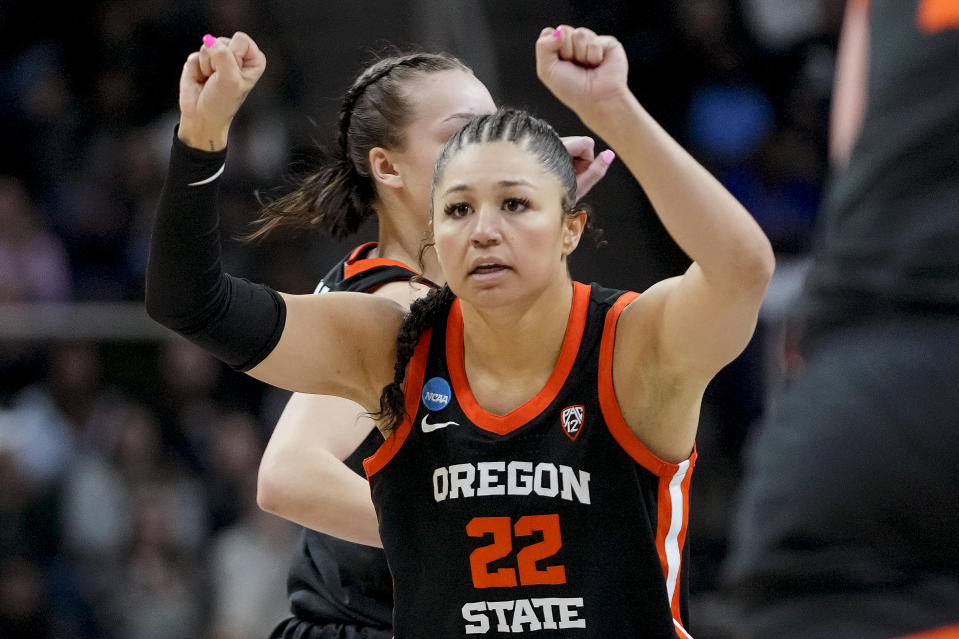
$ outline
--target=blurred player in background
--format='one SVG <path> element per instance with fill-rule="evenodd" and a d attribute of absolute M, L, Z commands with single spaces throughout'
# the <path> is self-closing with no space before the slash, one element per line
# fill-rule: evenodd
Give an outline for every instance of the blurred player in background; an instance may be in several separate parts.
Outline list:
<path fill-rule="evenodd" d="M 959 183 L 959 3 L 955 0 L 850 0 L 840 43 L 831 132 L 833 179 L 823 213 L 819 248 L 797 308 L 802 366 L 788 378 L 751 446 L 727 570 L 729 588 L 742 612 L 741 637 L 882 638 L 947 626 L 935 636 L 959 636 L 959 597 L 959 463 Z"/>

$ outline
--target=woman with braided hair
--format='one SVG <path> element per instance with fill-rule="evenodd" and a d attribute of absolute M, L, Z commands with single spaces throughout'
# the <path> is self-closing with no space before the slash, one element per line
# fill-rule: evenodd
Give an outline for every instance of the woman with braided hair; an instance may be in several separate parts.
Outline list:
<path fill-rule="evenodd" d="M 413 52 L 384 57 L 361 72 L 345 95 L 339 112 L 336 143 L 325 159 L 294 191 L 265 205 L 254 238 L 280 227 L 319 229 L 338 239 L 350 236 L 371 216 L 378 217 L 379 241 L 360 245 L 333 267 L 317 286 L 317 292 L 330 290 L 365 292 L 393 299 L 405 306 L 442 278 L 431 251 L 418 258 L 427 223 L 429 185 L 435 160 L 445 140 L 473 114 L 492 111 L 495 107 L 487 89 L 460 60 L 443 53 Z M 275 629 L 273 637 L 391 637 L 392 581 L 380 546 L 375 515 L 361 464 L 382 442 L 382 436 L 362 408 L 351 401 L 335 397 L 295 394 L 275 427 L 261 464 L 258 480 L 258 502 L 266 510 L 303 525 L 287 581 L 292 615 Z M 606 163 L 593 157 L 592 139 L 574 136 L 565 140 L 579 167 L 580 190 L 585 191 L 605 173 Z M 204 47 L 195 55 L 200 72 L 213 71 L 212 48 Z M 229 96 L 230 87 L 214 86 L 213 98 Z"/>
<path fill-rule="evenodd" d="M 571 281 L 566 264 L 586 225 L 586 214 L 577 205 L 576 175 L 569 155 L 550 125 L 522 111 L 502 110 L 477 116 L 450 138 L 436 163 L 429 202 L 433 248 L 447 283 L 407 309 L 381 296 L 342 292 L 294 297 L 223 274 L 217 262 L 215 187 L 187 169 L 184 156 L 198 157 L 211 143 L 220 149 L 243 95 L 262 71 L 262 57 L 249 39 L 234 37 L 212 54 L 217 74 L 237 87 L 235 102 L 214 104 L 181 89 L 181 122 L 154 231 L 148 275 L 147 309 L 156 320 L 180 332 L 229 364 L 267 383 L 300 392 L 334 395 L 355 401 L 372 415 L 388 439 L 365 463 L 394 585 L 393 631 L 398 639 L 484 634 L 558 637 L 586 636 L 687 637 L 685 535 L 689 488 L 701 395 L 718 370 L 740 353 L 751 336 L 774 262 L 770 243 L 741 205 L 652 119 L 628 89 L 626 53 L 615 38 L 565 26 L 543 30 L 536 42 L 537 74 L 551 91 L 618 152 L 644 189 L 667 229 L 694 261 L 685 274 L 658 283 L 641 295 Z"/>

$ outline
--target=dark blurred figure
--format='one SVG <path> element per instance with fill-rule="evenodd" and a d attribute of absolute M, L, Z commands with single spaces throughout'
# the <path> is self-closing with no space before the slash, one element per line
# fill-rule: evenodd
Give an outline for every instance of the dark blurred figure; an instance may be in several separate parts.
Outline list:
<path fill-rule="evenodd" d="M 959 498 L 959 467 L 954 460 L 959 443 L 959 165 L 959 4 L 951 0 L 850 0 L 847 7 L 839 55 L 831 134 L 834 173 L 820 226 L 819 245 L 793 320 L 802 339 L 790 359 L 794 367 L 752 444 L 728 569 L 730 591 L 741 611 L 736 636 L 817 639 L 887 638 L 959 622 Z M 957 625 L 934 636 L 959 636 Z"/>
<path fill-rule="evenodd" d="M 67 299 L 70 295 L 71 277 L 66 251 L 58 237 L 45 228 L 45 221 L 26 189 L 18 179 L 0 174 L 0 302 L 58 301 Z"/>
<path fill-rule="evenodd" d="M 207 600 L 199 554 L 183 543 L 180 516 L 182 496 L 169 482 L 142 486 L 135 494 L 130 519 L 130 534 L 110 572 L 113 581 L 107 593 L 102 612 L 109 621 L 112 637 L 119 639 L 192 639 L 202 636 L 207 608 Z"/>
<path fill-rule="evenodd" d="M 36 563 L 20 557 L 9 557 L 0 564 L 0 635 L 6 639 L 53 639 L 54 635 L 49 618 L 40 568 Z"/>
<path fill-rule="evenodd" d="M 220 497 L 231 497 L 229 502 L 221 502 L 221 506 L 229 506 L 229 511 L 213 509 L 213 515 L 220 514 L 224 525 L 211 537 L 206 554 L 210 594 L 209 635 L 211 639 L 265 639 L 280 622 L 290 616 L 286 588 L 289 563 L 299 538 L 300 528 L 288 521 L 260 509 L 256 504 L 256 467 L 265 444 L 258 438 L 252 420 L 242 413 L 223 414 L 216 429 L 216 444 L 213 451 L 219 468 L 217 484 L 228 489 Z"/>
<path fill-rule="evenodd" d="M 74 573 L 60 555 L 61 532 L 57 486 L 41 483 L 29 475 L 15 451 L 6 447 L 15 443 L 15 431 L 8 430 L 11 413 L 0 414 L 0 494 L 0 636 L 5 639 L 69 637 L 97 637 L 99 630 L 88 601 L 84 600 L 76 582 Z"/>
<path fill-rule="evenodd" d="M 23 388 L 12 397 L 9 411 L 5 412 L 6 419 L 0 419 L 0 440 L 4 440 L 17 457 L 26 476 L 33 482 L 46 488 L 54 486 L 61 478 L 83 439 L 94 435 L 97 418 L 117 403 L 117 392 L 103 381 L 103 364 L 99 347 L 93 343 L 77 341 L 73 342 L 57 342 L 50 344 L 46 356 L 44 373 L 38 381 Z"/>
<path fill-rule="evenodd" d="M 261 436 L 261 429 L 252 415 L 246 412 L 231 410 L 222 410 L 213 418 L 205 435 L 201 452 L 212 530 L 216 532 L 237 522 L 255 502 L 256 473 L 265 443 Z"/>
<path fill-rule="evenodd" d="M 62 496 L 63 555 L 68 557 L 86 599 L 94 604 L 100 623 L 118 637 L 195 637 L 200 617 L 196 578 L 183 571 L 194 565 L 209 531 L 202 484 L 188 473 L 184 465 L 163 447 L 159 424 L 155 416 L 143 405 L 127 400 L 97 416 L 64 477 Z"/>
<path fill-rule="evenodd" d="M 157 392 L 153 398 L 154 410 L 160 418 L 167 446 L 178 453 L 194 471 L 202 473 L 205 469 L 202 457 L 210 426 L 219 410 L 216 395 L 221 382 L 222 368 L 219 362 L 187 340 L 176 336 L 165 341 L 160 345 L 155 366 L 158 376 Z"/>

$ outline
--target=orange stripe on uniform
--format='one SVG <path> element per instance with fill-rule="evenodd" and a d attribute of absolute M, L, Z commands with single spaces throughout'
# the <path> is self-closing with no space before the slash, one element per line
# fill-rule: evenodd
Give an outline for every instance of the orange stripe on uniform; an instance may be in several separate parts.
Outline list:
<path fill-rule="evenodd" d="M 680 599 L 681 571 L 682 567 L 681 562 L 687 534 L 689 519 L 689 501 L 692 472 L 695 461 L 696 455 L 695 449 L 690 461 L 690 465 L 687 469 L 680 486 L 682 498 L 682 511 L 683 515 L 682 524 L 676 541 L 680 559 L 680 563 L 677 568 L 677 574 L 671 604 L 674 619 L 677 623 L 681 623 Z"/>
<path fill-rule="evenodd" d="M 932 34 L 947 30 L 959 28 L 959 0 L 920 0 L 917 15 L 917 24 L 922 31 L 928 34 Z"/>
<path fill-rule="evenodd" d="M 955 639 L 959 638 L 959 624 L 948 626 L 925 631 L 900 637 L 897 639 Z"/>
<path fill-rule="evenodd" d="M 344 265 L 344 278 L 348 278 L 360 273 L 378 266 L 396 266 L 411 271 L 410 267 L 402 262 L 396 260 L 385 258 L 367 258 L 361 257 L 378 246 L 378 242 L 368 242 L 358 247 L 352 252 Z"/>
<path fill-rule="evenodd" d="M 676 466 L 676 472 L 670 475 L 660 477 L 657 499 L 658 510 L 657 515 L 656 546 L 662 568 L 672 616 L 676 627 L 684 631 L 681 618 L 680 602 L 682 558 L 688 524 L 688 498 L 695 451 L 691 458 Z"/>
<path fill-rule="evenodd" d="M 640 294 L 633 292 L 622 295 L 607 312 L 601 340 L 598 377 L 598 391 L 602 413 L 608 428 L 614 438 L 625 451 L 638 463 L 658 477 L 671 476 L 679 466 L 662 460 L 647 448 L 630 428 L 623 417 L 617 400 L 612 377 L 612 368 L 616 328 L 620 314 Z"/>
<path fill-rule="evenodd" d="M 502 435 L 512 432 L 531 421 L 546 409 L 564 385 L 572 369 L 579 351 L 586 322 L 591 287 L 574 281 L 572 306 L 559 357 L 552 373 L 544 386 L 537 394 L 520 406 L 504 415 L 496 415 L 479 406 L 470 388 L 465 370 L 462 314 L 458 299 L 454 301 L 448 318 L 446 352 L 451 384 L 461 408 L 469 420 L 479 428 Z"/>
<path fill-rule="evenodd" d="M 408 365 L 405 386 L 405 405 L 406 415 L 399 427 L 391 433 L 373 455 L 364 460 L 363 465 L 368 478 L 383 468 L 398 452 L 408 436 L 412 428 L 412 420 L 415 418 L 424 381 L 427 356 L 433 329 L 429 329 L 422 334 Z"/>
<path fill-rule="evenodd" d="M 678 464 L 666 462 L 650 451 L 636 435 L 623 418 L 613 384 L 612 371 L 616 328 L 618 320 L 623 310 L 639 295 L 635 293 L 625 293 L 617 300 L 607 313 L 600 349 L 598 390 L 604 419 L 610 432 L 619 445 L 639 464 L 658 477 L 656 546 L 663 572 L 669 606 L 678 632 L 684 637 L 688 637 L 681 620 L 680 601 L 682 559 L 688 526 L 689 494 L 692 472 L 697 455 L 695 447 L 688 459 Z"/>
<path fill-rule="evenodd" d="M 664 581 L 668 575 L 668 561 L 666 553 L 666 539 L 671 521 L 672 505 L 669 489 L 670 477 L 665 476 L 660 478 L 658 487 L 657 502 L 658 509 L 657 516 L 656 546 L 663 572 Z"/>

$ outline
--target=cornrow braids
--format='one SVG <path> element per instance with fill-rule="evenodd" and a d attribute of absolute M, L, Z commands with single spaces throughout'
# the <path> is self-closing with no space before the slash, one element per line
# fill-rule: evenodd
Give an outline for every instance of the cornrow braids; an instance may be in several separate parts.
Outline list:
<path fill-rule="evenodd" d="M 409 54 L 404 56 L 385 58 L 367 68 L 355 81 L 344 97 L 338 115 L 338 144 L 344 155 L 348 158 L 349 150 L 349 131 L 352 113 L 358 100 L 365 95 L 366 89 L 391 73 L 398 67 L 406 65 L 414 69 L 415 61 L 427 54 Z"/>
<path fill-rule="evenodd" d="M 406 416 L 404 385 L 407 367 L 422 334 L 439 320 L 447 315 L 455 297 L 447 285 L 433 289 L 424 297 L 413 302 L 397 336 L 396 347 L 396 359 L 393 382 L 383 388 L 380 398 L 380 410 L 370 415 L 379 421 L 384 432 L 389 433 L 396 429 Z"/>
<path fill-rule="evenodd" d="M 351 161 L 359 174 L 365 176 L 370 175 L 367 160 L 369 150 L 375 146 L 387 148 L 402 148 L 406 142 L 404 132 L 414 108 L 409 103 L 406 85 L 419 74 L 455 70 L 472 71 L 454 56 L 444 53 L 418 52 L 384 58 L 370 66 L 359 76 L 345 96 L 339 112 L 338 129 L 338 144 L 345 158 Z"/>
<path fill-rule="evenodd" d="M 369 151 L 376 147 L 402 150 L 406 142 L 405 132 L 415 111 L 415 101 L 409 89 L 409 84 L 421 75 L 450 70 L 460 70 L 471 73 L 470 69 L 458 59 L 446 53 L 418 52 L 384 58 L 364 69 L 344 96 L 338 114 L 336 144 L 332 150 L 324 150 L 324 156 L 316 170 L 299 181 L 293 191 L 270 202 L 262 203 L 261 212 L 248 239 L 260 238 L 278 227 L 318 227 L 334 238 L 341 239 L 354 234 L 366 219 L 376 214 L 374 207 L 376 191 L 368 162 Z"/>
<path fill-rule="evenodd" d="M 532 153 L 540 162 L 544 168 L 558 178 L 564 189 L 562 205 L 564 211 L 568 216 L 577 210 L 577 188 L 575 171 L 570 154 L 551 125 L 525 111 L 511 108 L 501 108 L 493 113 L 480 115 L 473 118 L 447 141 L 436 162 L 431 189 L 432 195 L 447 164 L 454 155 L 468 145 L 501 141 L 511 142 Z M 431 220 L 434 212 L 431 196 L 430 212 Z"/>

